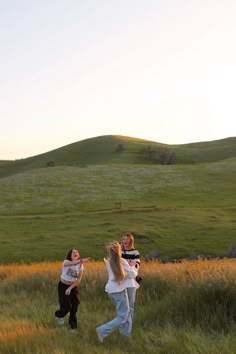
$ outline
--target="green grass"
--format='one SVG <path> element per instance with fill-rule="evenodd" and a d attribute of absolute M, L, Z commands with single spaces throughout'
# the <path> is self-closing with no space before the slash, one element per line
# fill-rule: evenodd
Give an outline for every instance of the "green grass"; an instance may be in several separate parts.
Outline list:
<path fill-rule="evenodd" d="M 117 354 L 141 352 L 151 354 L 235 354 L 236 341 L 235 260 L 159 264 L 155 262 L 142 263 L 140 271 L 143 281 L 137 295 L 134 327 L 132 337 L 127 341 L 122 340 L 117 333 L 111 334 L 102 346 L 97 342 L 95 327 L 112 318 L 114 309 L 104 293 L 106 274 L 104 264 L 95 261 L 87 265 L 81 288 L 82 300 L 78 313 L 79 321 L 78 333 L 73 337 L 66 328 L 56 328 L 53 315 L 58 305 L 56 288 L 60 273 L 61 263 L 49 263 L 63 258 L 70 247 L 78 248 L 82 257 L 91 256 L 93 260 L 104 258 L 106 241 L 119 240 L 123 232 L 129 230 L 135 234 L 135 243 L 143 258 L 156 249 L 162 258 L 184 258 L 194 252 L 205 255 L 223 255 L 235 241 L 236 208 L 235 203 L 236 188 L 235 179 L 236 166 L 235 147 L 235 137 L 219 141 L 175 146 L 170 147 L 176 151 L 178 163 L 191 163 L 186 165 L 163 166 L 152 160 L 146 160 L 139 150 L 149 145 L 157 147 L 156 143 L 121 137 L 99 137 L 74 144 L 31 158 L 8 162 L 0 161 L 0 222 L 1 262 L 11 265 L 0 265 L 0 354 L 73 354 L 110 353 Z M 125 149 L 121 154 L 115 151 L 117 144 L 123 142 Z M 48 160 L 55 160 L 56 166 L 52 168 L 45 167 Z M 48 260 L 48 263 L 26 265 L 25 263 Z"/>
<path fill-rule="evenodd" d="M 0 160 L 0 166 L 13 162 L 10 160 Z"/>
<path fill-rule="evenodd" d="M 235 181 L 236 159 L 229 159 L 224 161 L 209 164 L 160 166 L 155 165 L 99 165 L 83 168 L 76 166 L 65 166 L 39 169 L 0 179 L 0 224 L 1 262 L 26 262 L 61 259 L 68 248 L 77 246 L 84 256 L 89 256 L 98 259 L 102 258 L 105 243 L 112 239 L 119 239 L 124 231 L 131 230 L 136 236 L 136 246 L 144 257 L 154 250 L 158 251 L 162 257 L 180 258 L 189 256 L 194 252 L 206 255 L 222 255 L 235 241 L 235 229 L 236 211 L 235 202 L 236 188 Z"/>
<path fill-rule="evenodd" d="M 204 255 L 219 255 L 228 250 L 229 246 L 235 242 L 235 211 L 218 209 L 162 209 L 154 210 L 133 210 L 78 214 L 72 215 L 68 214 L 19 217 L 2 217 L 0 229 L 1 241 L 1 262 L 5 263 L 22 261 L 27 262 L 47 260 L 57 260 L 64 256 L 65 251 L 72 247 L 78 247 L 83 256 L 90 256 L 95 259 L 102 259 L 106 242 L 115 239 L 120 239 L 123 230 L 132 230 L 136 236 L 136 245 L 144 258 L 153 250 L 159 251 L 161 257 L 181 258 L 190 256 L 194 251 Z"/>
<path fill-rule="evenodd" d="M 172 149 L 176 150 L 178 157 L 179 155 L 178 163 L 201 163 L 214 162 L 226 159 L 227 158 L 231 158 L 235 157 L 236 149 L 236 138 L 234 137 L 206 142 L 201 142 L 179 145 L 172 145 Z"/>
<path fill-rule="evenodd" d="M 54 312 L 58 308 L 57 291 L 57 285 L 61 268 L 61 262 L 34 264 L 29 265 L 17 264 L 6 266 L 0 266 L 0 303 L 1 307 L 0 318 L 0 348 L 1 354 L 15 353 L 20 354 L 88 354 L 93 353 L 102 354 L 107 353 L 121 354 L 125 353 L 170 354 L 235 354 L 236 340 L 236 330 L 235 313 L 236 309 L 235 296 L 236 266 L 235 261 L 224 260 L 224 261 L 185 262 L 180 264 L 159 264 L 155 262 L 141 263 L 140 273 L 143 277 L 143 282 L 137 292 L 132 336 L 128 340 L 121 339 L 118 330 L 106 338 L 104 344 L 99 344 L 96 335 L 95 328 L 113 318 L 115 313 L 115 309 L 104 292 L 107 275 L 103 262 L 95 262 L 85 265 L 85 270 L 82 282 L 80 286 L 81 298 L 81 303 L 78 310 L 78 329 L 76 334 L 70 334 L 67 327 L 68 315 L 65 319 L 66 324 L 61 329 L 57 327 L 54 320 Z"/>

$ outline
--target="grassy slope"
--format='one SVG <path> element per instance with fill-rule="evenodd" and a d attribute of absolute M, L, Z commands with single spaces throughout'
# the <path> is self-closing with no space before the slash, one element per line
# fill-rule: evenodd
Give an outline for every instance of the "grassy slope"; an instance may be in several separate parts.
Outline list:
<path fill-rule="evenodd" d="M 0 160 L 0 166 L 3 165 L 13 162 L 10 160 Z"/>
<path fill-rule="evenodd" d="M 222 160 L 229 158 L 236 157 L 236 137 L 229 137 L 229 138 L 218 140 L 206 142 L 201 142 L 188 144 L 178 145 L 174 145 L 170 146 L 177 152 L 177 163 L 201 163 L 214 162 Z"/>
<path fill-rule="evenodd" d="M 231 244 L 235 244 L 235 225 L 236 215 L 235 200 L 236 188 L 235 181 L 236 159 L 230 159 L 212 164 L 162 166 L 154 165 L 92 165 L 87 167 L 65 166 L 39 169 L 0 179 L 0 224 L 1 262 L 38 261 L 47 259 L 54 260 L 61 259 L 69 247 L 78 247 L 83 256 L 89 255 L 96 259 L 104 256 L 104 244 L 109 240 L 119 238 L 123 231 L 130 230 L 136 234 L 136 245 L 144 257 L 153 250 L 159 250 L 162 256 L 185 257 L 195 251 L 205 254 L 218 254 L 226 251 Z"/>
<path fill-rule="evenodd" d="M 38 168 L 42 168 L 46 166 L 48 161 L 54 161 L 56 165 L 72 165 L 111 164 L 155 164 L 159 163 L 158 159 L 149 159 L 143 155 L 142 150 L 147 147 L 156 148 L 154 149 L 165 148 L 176 152 L 176 160 L 178 164 L 186 164 L 208 162 L 213 162 L 236 156 L 236 137 L 214 141 L 180 145 L 172 145 L 162 144 L 155 142 L 127 137 L 117 136 L 101 136 L 80 141 L 43 154 L 20 160 L 12 161 L 6 164 L 0 164 L 0 177 L 4 177 L 18 173 Z M 119 144 L 123 145 L 124 149 L 121 153 L 116 151 Z"/>

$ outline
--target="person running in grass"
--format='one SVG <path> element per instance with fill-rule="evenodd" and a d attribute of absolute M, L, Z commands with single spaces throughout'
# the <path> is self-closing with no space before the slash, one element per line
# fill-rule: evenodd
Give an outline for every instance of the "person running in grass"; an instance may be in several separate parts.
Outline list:
<path fill-rule="evenodd" d="M 70 313 L 69 318 L 69 324 L 71 329 L 74 330 L 77 328 L 77 319 L 76 315 L 79 303 L 80 303 L 80 294 L 77 285 L 81 282 L 84 268 L 83 263 L 89 261 L 90 257 L 81 260 L 79 253 L 77 249 L 72 249 L 67 253 L 66 258 L 63 262 L 61 278 L 58 284 L 58 293 L 60 309 L 55 312 L 55 318 L 59 326 L 64 324 L 64 318 L 68 312 Z"/>
<path fill-rule="evenodd" d="M 127 292 L 127 288 L 132 287 L 138 288 L 139 286 L 135 279 L 137 275 L 137 270 L 134 266 L 130 266 L 126 260 L 121 257 L 121 246 L 119 242 L 115 241 L 107 246 L 108 255 L 108 259 L 104 259 L 106 266 L 108 274 L 108 281 L 105 287 L 105 290 L 108 294 L 108 296 L 116 308 L 116 317 L 112 320 L 96 328 L 98 339 L 100 343 L 103 343 L 104 338 L 106 337 L 116 329 L 119 327 L 120 335 L 127 337 L 131 335 L 132 321 L 129 304 Z"/>
<path fill-rule="evenodd" d="M 134 244 L 134 237 L 132 233 L 128 232 L 127 232 L 122 235 L 121 243 L 122 253 L 122 258 L 124 258 L 129 264 L 130 265 L 135 267 L 138 274 L 138 272 L 140 265 L 140 255 L 139 251 L 135 249 Z M 134 307 L 136 295 L 136 287 L 130 286 L 132 287 L 127 287 L 128 298 L 132 320 L 133 320 L 134 311 Z M 136 277 L 136 281 L 139 282 L 143 279 L 137 275 Z"/>

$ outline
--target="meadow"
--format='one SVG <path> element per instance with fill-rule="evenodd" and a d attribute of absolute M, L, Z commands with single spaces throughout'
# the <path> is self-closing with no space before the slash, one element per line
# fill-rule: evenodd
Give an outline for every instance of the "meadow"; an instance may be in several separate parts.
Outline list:
<path fill-rule="evenodd" d="M 142 155 L 143 147 L 152 152 L 163 147 L 154 143 L 121 138 L 104 137 L 76 143 L 48 153 L 17 161 L 0 161 L 0 240 L 1 244 L 0 269 L 0 354 L 82 354 L 101 353 L 214 354 L 235 354 L 236 342 L 236 260 L 223 257 L 235 256 L 236 248 L 235 226 L 236 222 L 236 212 L 235 197 L 236 193 L 235 174 L 236 170 L 235 137 L 220 141 L 200 143 L 170 147 L 177 152 L 177 164 L 161 166 L 153 156 L 149 160 Z M 107 274 L 102 259 L 105 255 L 105 246 L 108 241 L 119 240 L 123 232 L 129 230 L 135 235 L 135 244 L 142 256 L 142 265 L 140 274 L 143 278 L 137 297 L 133 335 L 127 342 L 120 338 L 118 333 L 112 334 L 102 346 L 97 341 L 95 327 L 112 318 L 114 310 L 104 292 Z M 79 328 L 75 335 L 69 332 L 67 326 L 58 329 L 54 320 L 54 313 L 57 308 L 57 284 L 60 274 L 61 262 L 70 247 L 77 247 L 82 257 L 92 256 L 92 262 L 87 264 L 81 288 L 82 300 L 79 310 Z M 125 150 L 117 154 L 116 147 L 122 142 Z M 153 252 L 158 255 L 159 261 L 149 261 Z M 55 161 L 54 167 L 47 166 L 48 159 Z M 198 258 L 193 262 L 186 258 Z"/>
<path fill-rule="evenodd" d="M 72 166 L 56 166 L 52 168 L 43 168 L 16 174 L 0 179 L 0 232 L 1 250 L 0 263 L 51 261 L 63 259 L 66 250 L 72 247 L 77 247 L 83 256 L 90 256 L 98 260 L 103 257 L 106 242 L 112 239 L 119 239 L 124 231 L 129 230 L 135 234 L 136 245 L 144 258 L 155 249 L 163 259 L 187 258 L 194 253 L 203 255 L 220 256 L 227 255 L 228 250 L 236 241 L 235 235 L 236 213 L 235 201 L 236 189 L 235 179 L 236 159 L 231 159 L 208 164 L 163 166 L 159 165 L 91 165 L 86 167 Z"/>
<path fill-rule="evenodd" d="M 103 291 L 107 277 L 104 262 L 94 261 L 85 265 L 84 277 L 80 286 L 81 296 L 81 302 L 78 312 L 78 330 L 74 333 L 70 333 L 66 324 L 60 328 L 55 324 L 54 313 L 58 306 L 57 299 L 57 285 L 61 268 L 61 262 L 47 262 L 28 264 L 20 264 L 0 265 L 0 309 L 0 354 L 7 354 L 104 354 L 112 353 L 117 354 L 127 353 L 166 354 L 235 354 L 236 342 L 236 264 L 235 260 L 216 260 L 183 261 L 179 263 L 162 264 L 152 261 L 146 262 L 142 261 L 140 272 L 143 280 L 137 294 L 133 334 L 129 339 L 123 340 L 116 331 L 108 337 L 103 344 L 98 343 L 95 328 L 113 317 L 114 308 Z"/>

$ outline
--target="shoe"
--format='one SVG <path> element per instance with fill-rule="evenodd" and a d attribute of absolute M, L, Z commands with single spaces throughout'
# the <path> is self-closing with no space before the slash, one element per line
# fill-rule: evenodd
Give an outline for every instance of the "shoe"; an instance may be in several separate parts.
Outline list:
<path fill-rule="evenodd" d="M 103 337 L 101 333 L 100 333 L 98 329 L 96 329 L 98 340 L 100 343 L 103 343 L 104 338 Z"/>
<path fill-rule="evenodd" d="M 74 335 L 78 332 L 77 331 L 76 329 L 70 329 L 69 332 Z"/>
<path fill-rule="evenodd" d="M 64 321 L 63 318 L 55 317 L 55 319 L 58 325 L 60 326 L 64 325 Z"/>

